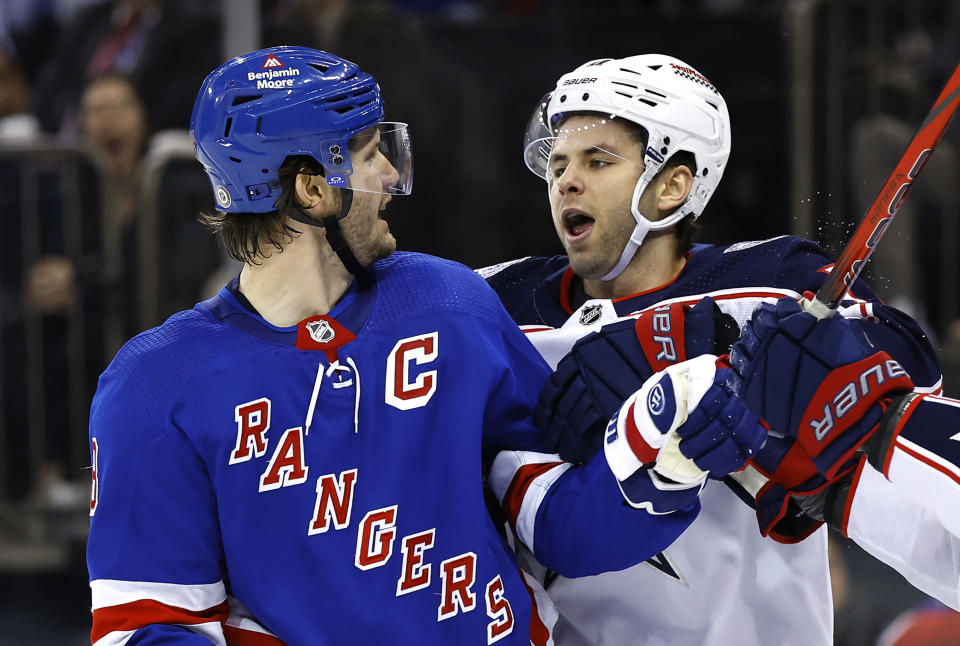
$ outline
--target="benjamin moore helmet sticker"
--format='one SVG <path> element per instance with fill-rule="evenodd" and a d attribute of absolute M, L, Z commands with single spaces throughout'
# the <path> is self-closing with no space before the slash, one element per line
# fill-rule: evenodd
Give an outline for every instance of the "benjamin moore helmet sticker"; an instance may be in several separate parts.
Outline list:
<path fill-rule="evenodd" d="M 250 81 L 257 81 L 256 89 L 281 89 L 293 87 L 296 77 L 300 75 L 300 69 L 296 68 L 287 68 L 275 55 L 270 54 L 266 59 L 262 66 L 263 72 L 247 72 L 247 79 Z"/>

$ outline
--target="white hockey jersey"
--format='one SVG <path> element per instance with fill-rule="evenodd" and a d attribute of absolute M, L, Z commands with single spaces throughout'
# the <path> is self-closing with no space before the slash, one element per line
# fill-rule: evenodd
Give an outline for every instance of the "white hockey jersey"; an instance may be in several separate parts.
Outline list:
<path fill-rule="evenodd" d="M 761 537 L 754 512 L 720 481 L 710 481 L 701 495 L 701 515 L 676 542 L 651 560 L 623 571 L 573 579 L 564 578 L 542 568 L 525 553 L 527 567 L 542 580 L 561 615 L 554 634 L 559 645 L 728 646 L 813 646 L 833 643 L 833 613 L 825 527 L 798 544 L 785 545 Z M 761 302 L 772 302 L 784 296 L 799 298 L 804 290 L 817 290 L 831 267 L 831 259 L 814 243 L 788 236 L 727 247 L 695 245 L 680 276 L 658 289 L 616 300 L 589 300 L 574 311 L 570 305 L 570 283 L 575 279 L 565 257 L 530 258 L 478 270 L 497 291 L 512 316 L 553 368 L 579 338 L 615 320 L 668 303 L 693 303 L 708 295 L 742 325 Z M 860 316 L 875 342 L 903 363 L 915 382 L 936 391 L 940 384 L 939 365 L 920 328 L 905 315 L 882 304 L 863 283 L 856 283 L 845 315 Z"/>
<path fill-rule="evenodd" d="M 894 568 L 916 587 L 956 610 L 960 610 L 960 400 L 927 395 L 913 401 L 901 420 L 890 446 L 881 458 L 883 473 L 866 463 L 855 473 L 848 496 L 841 531 L 876 558 Z"/>

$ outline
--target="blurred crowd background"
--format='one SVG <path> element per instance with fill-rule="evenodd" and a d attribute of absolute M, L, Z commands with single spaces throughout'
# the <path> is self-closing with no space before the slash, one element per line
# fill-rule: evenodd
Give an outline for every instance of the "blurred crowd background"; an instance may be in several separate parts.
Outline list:
<path fill-rule="evenodd" d="M 239 271 L 194 219 L 199 210 L 214 207 L 208 182 L 194 156 L 187 125 L 196 91 L 205 75 L 229 57 L 267 45 L 292 44 L 328 49 L 353 60 L 380 80 L 389 119 L 409 122 L 415 147 L 416 181 L 413 197 L 394 200 L 387 215 L 402 249 L 434 253 L 477 267 L 520 256 L 561 252 L 550 222 L 544 184 L 523 167 L 520 142 L 528 115 L 559 75 L 590 59 L 659 51 L 682 58 L 712 80 L 728 102 L 733 128 L 732 156 L 721 185 L 702 220 L 704 241 L 724 243 L 793 234 L 815 239 L 837 256 L 960 58 L 960 0 L 696 0 L 206 0 L 0 0 L 0 373 L 0 645 L 88 644 L 89 600 L 84 559 L 89 487 L 86 417 L 98 375 L 126 339 L 214 292 Z M 924 322 L 943 361 L 945 394 L 960 397 L 959 126 L 941 144 L 870 265 L 868 278 L 882 297 Z M 843 538 L 835 535 L 832 548 L 838 646 L 960 644 L 957 613 L 945 612 Z"/>

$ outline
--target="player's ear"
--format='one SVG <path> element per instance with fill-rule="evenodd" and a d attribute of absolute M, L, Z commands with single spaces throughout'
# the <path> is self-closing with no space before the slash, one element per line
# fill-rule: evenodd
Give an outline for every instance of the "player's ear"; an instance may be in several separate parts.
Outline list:
<path fill-rule="evenodd" d="M 294 182 L 294 187 L 296 202 L 304 211 L 310 211 L 320 208 L 326 210 L 327 205 L 332 205 L 332 197 L 333 189 L 327 184 L 325 179 L 322 175 L 303 172 L 298 174 Z"/>
<path fill-rule="evenodd" d="M 664 173 L 658 194 L 658 210 L 662 212 L 671 212 L 684 203 L 692 188 L 693 178 L 691 170 L 685 165 L 680 164 L 670 168 Z"/>

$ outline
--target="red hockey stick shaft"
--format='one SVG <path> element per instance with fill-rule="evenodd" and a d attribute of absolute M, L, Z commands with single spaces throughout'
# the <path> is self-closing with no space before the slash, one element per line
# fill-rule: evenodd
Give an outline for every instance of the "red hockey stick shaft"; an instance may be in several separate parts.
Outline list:
<path fill-rule="evenodd" d="M 905 199 L 913 182 L 923 169 L 933 151 L 947 129 L 960 104 L 960 65 L 958 65 L 926 118 L 851 238 L 827 279 L 818 291 L 814 300 L 806 309 L 820 318 L 831 316 L 851 285 L 857 278 Z"/>

